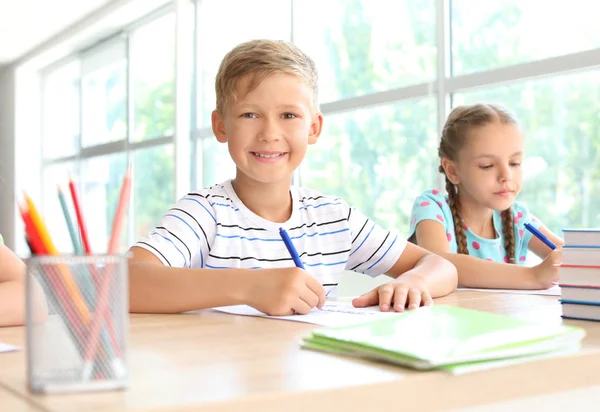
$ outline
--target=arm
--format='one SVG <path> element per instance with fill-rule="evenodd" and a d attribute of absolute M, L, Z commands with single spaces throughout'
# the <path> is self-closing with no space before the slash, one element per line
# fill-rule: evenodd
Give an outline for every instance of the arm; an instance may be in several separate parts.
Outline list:
<path fill-rule="evenodd" d="M 379 304 L 380 311 L 389 311 L 392 306 L 395 311 L 400 312 L 406 308 L 415 309 L 422 305 L 429 306 L 433 304 L 432 297 L 438 297 L 446 295 L 454 290 L 457 285 L 457 276 L 456 269 L 451 263 L 439 256 L 434 255 L 411 243 L 407 243 L 406 247 L 394 265 L 386 274 L 395 278 L 392 282 L 383 285 L 353 300 L 353 306 L 358 307 L 364 307 Z"/>
<path fill-rule="evenodd" d="M 178 313 L 227 305 L 247 304 L 265 313 L 273 315 L 288 315 L 294 313 L 308 313 L 312 307 L 324 305 L 325 299 L 325 292 L 320 282 L 301 269 L 295 268 L 252 270 L 253 269 L 191 269 L 164 266 L 160 260 L 150 252 L 142 248 L 134 247 L 130 249 L 132 256 L 129 262 L 129 279 L 130 311 L 134 313 Z"/>
<path fill-rule="evenodd" d="M 440 223 L 430 220 L 422 220 L 417 226 L 416 232 L 418 244 L 426 249 L 443 257 L 455 265 L 458 271 L 458 285 L 463 287 L 478 288 L 521 289 L 539 289 L 544 287 L 537 278 L 535 268 L 518 265 L 492 262 L 467 255 L 451 253 L 444 228 Z"/>
<path fill-rule="evenodd" d="M 25 276 L 26 268 L 24 262 L 20 259 L 9 249 L 4 245 L 0 243 L 0 326 L 12 326 L 23 325 L 25 320 Z"/>
<path fill-rule="evenodd" d="M 413 277 L 421 279 L 425 283 L 430 294 L 434 298 L 444 296 L 455 290 L 457 286 L 457 269 L 447 260 L 409 242 L 401 256 L 387 274 L 388 275 L 397 279 L 408 277 Z"/>
<path fill-rule="evenodd" d="M 536 237 L 532 236 L 529 242 L 528 249 L 530 250 L 540 258 L 545 259 L 549 255 L 552 250 Z M 539 228 L 536 228 L 541 232 L 551 241 L 559 248 L 564 246 L 564 240 L 559 237 L 552 232 L 542 224 Z"/>

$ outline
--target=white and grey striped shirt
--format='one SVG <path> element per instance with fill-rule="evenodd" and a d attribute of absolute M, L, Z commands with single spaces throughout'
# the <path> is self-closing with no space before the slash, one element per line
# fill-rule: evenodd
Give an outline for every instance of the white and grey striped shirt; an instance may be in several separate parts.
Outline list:
<path fill-rule="evenodd" d="M 250 268 L 254 269 L 288 267 L 295 265 L 279 234 L 279 227 L 286 229 L 307 271 L 325 284 L 336 284 L 344 270 L 350 270 L 374 276 L 387 272 L 396 262 L 406 246 L 406 240 L 395 233 L 384 229 L 339 198 L 324 196 L 315 191 L 292 186 L 293 211 L 289 220 L 284 223 L 274 223 L 258 216 L 245 207 L 234 191 L 230 181 L 188 194 L 182 198 L 167 212 L 153 232 L 135 245 L 154 253 L 166 266 L 219 269 L 224 268 Z"/>

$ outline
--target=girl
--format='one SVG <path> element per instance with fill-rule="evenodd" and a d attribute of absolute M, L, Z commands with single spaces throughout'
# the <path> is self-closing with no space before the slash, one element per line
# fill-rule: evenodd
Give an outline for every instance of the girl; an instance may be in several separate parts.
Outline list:
<path fill-rule="evenodd" d="M 444 126 L 438 153 L 441 161 L 439 171 L 445 175 L 447 196 L 443 196 L 438 190 L 428 190 L 416 199 L 412 209 L 410 233 L 411 241 L 451 261 L 458 268 L 459 286 L 476 288 L 547 289 L 558 280 L 558 266 L 561 260 L 561 251 L 559 247 L 553 251 L 524 228 L 524 224 L 529 222 L 558 246 L 563 245 L 563 241 L 548 229 L 528 211 L 525 205 L 514 200 L 521 189 L 523 179 L 521 165 L 524 153 L 523 134 L 513 116 L 503 108 L 493 105 L 476 104 L 471 106 L 459 106 L 451 112 Z M 533 267 L 524 266 L 528 249 L 545 260 Z"/>
<path fill-rule="evenodd" d="M 4 245 L 0 235 L 0 326 L 10 326 L 23 325 L 25 316 L 25 272 L 26 270 L 24 262 L 20 259 L 9 249 Z"/>

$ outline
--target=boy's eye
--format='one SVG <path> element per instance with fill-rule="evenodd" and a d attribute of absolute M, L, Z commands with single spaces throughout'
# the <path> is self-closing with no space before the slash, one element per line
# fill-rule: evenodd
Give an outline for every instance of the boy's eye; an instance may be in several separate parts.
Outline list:
<path fill-rule="evenodd" d="M 254 113 L 244 113 L 239 117 L 245 118 L 247 118 L 252 119 L 250 118 L 255 118 L 258 116 Z"/>
<path fill-rule="evenodd" d="M 522 165 L 521 164 L 520 162 L 512 162 L 511 161 L 510 166 L 514 167 L 518 167 Z"/>
<path fill-rule="evenodd" d="M 293 119 L 297 117 L 295 114 L 291 113 L 284 113 L 283 116 L 284 119 Z"/>
<path fill-rule="evenodd" d="M 481 167 L 479 168 L 485 170 L 489 169 L 493 167 L 492 165 L 483 165 L 478 167 Z"/>

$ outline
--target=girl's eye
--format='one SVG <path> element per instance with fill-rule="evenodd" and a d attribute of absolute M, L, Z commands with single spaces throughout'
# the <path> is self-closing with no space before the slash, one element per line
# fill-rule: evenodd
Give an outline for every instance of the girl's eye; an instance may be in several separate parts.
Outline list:
<path fill-rule="evenodd" d="M 245 113 L 241 115 L 241 117 L 251 119 L 251 118 L 255 118 L 257 117 L 256 114 L 252 113 Z"/>
<path fill-rule="evenodd" d="M 284 119 L 293 119 L 297 117 L 295 114 L 291 113 L 284 113 L 283 116 Z"/>
<path fill-rule="evenodd" d="M 510 166 L 514 167 L 518 167 L 522 165 L 521 164 L 520 162 L 514 162 L 510 163 Z"/>
<path fill-rule="evenodd" d="M 486 170 L 491 168 L 494 166 L 490 165 L 482 165 L 484 166 L 480 166 L 480 169 Z"/>

